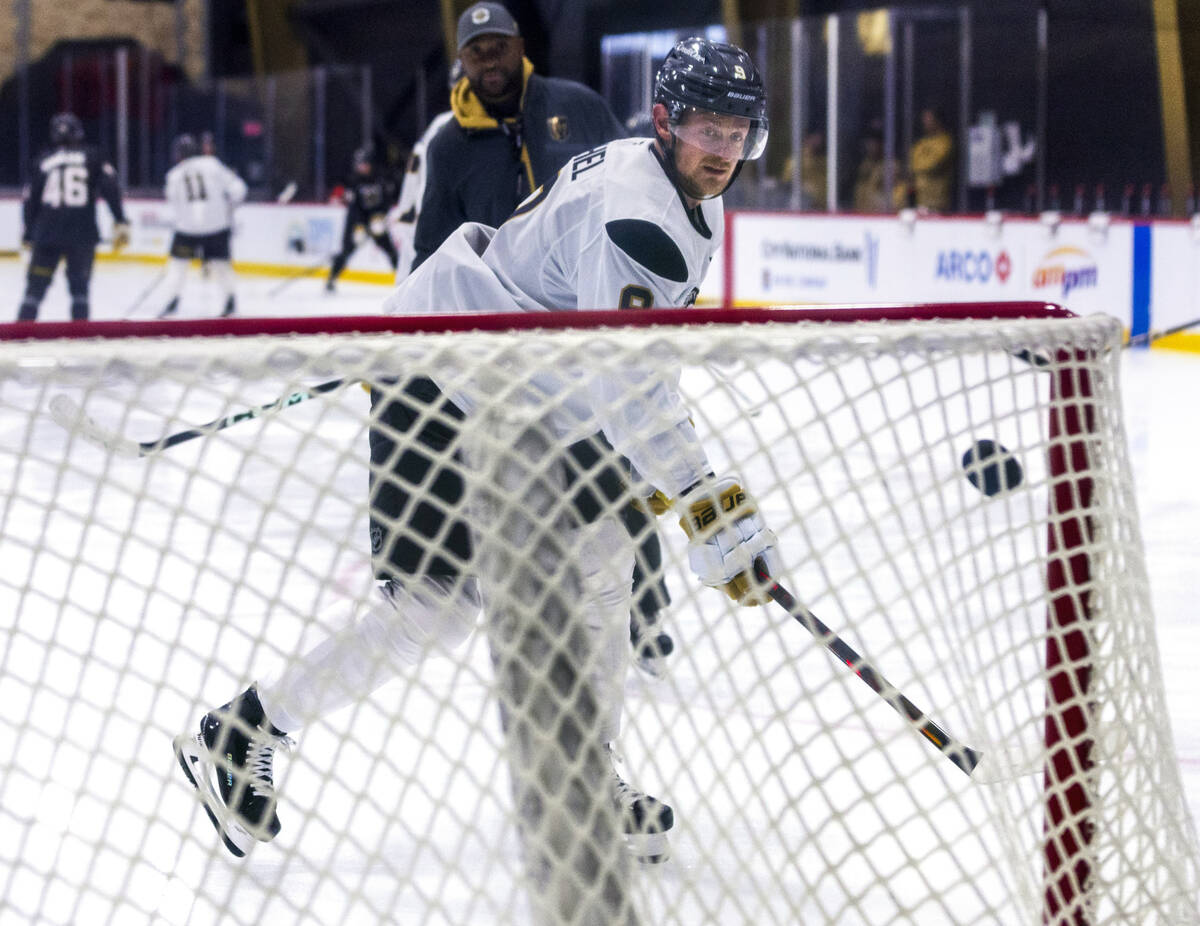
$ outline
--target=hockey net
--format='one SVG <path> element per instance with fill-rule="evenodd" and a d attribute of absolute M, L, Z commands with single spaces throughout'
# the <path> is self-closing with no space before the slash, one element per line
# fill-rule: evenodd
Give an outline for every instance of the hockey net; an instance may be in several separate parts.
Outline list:
<path fill-rule="evenodd" d="M 1118 323 L 1032 304 L 586 314 L 509 317 L 6 326 L 0 348 L 0 563 L 0 744 L 0 923 L 839 923 L 1192 923 L 1200 914 L 1196 845 L 1169 729 L 1121 416 Z M 676 642 L 662 679 L 621 668 L 626 714 L 617 742 L 622 777 L 675 808 L 669 861 L 646 866 L 628 860 L 607 789 L 586 662 L 594 656 L 576 615 L 580 577 L 570 509 L 556 492 L 559 436 L 545 429 L 542 378 L 573 369 L 680 368 L 680 388 L 717 475 L 737 474 L 778 536 L 780 599 L 745 609 L 693 578 L 677 514 L 658 519 L 670 603 L 662 624 Z M 484 603 L 475 634 L 295 731 L 296 750 L 275 760 L 282 832 L 239 860 L 226 853 L 173 758 L 171 739 L 251 683 L 345 628 L 378 596 L 368 545 L 368 384 L 420 375 L 474 381 L 480 404 L 460 425 Z M 170 447 L 158 439 L 290 395 L 274 409 Z M 964 466 L 964 453 L 985 439 L 1002 449 Z"/>

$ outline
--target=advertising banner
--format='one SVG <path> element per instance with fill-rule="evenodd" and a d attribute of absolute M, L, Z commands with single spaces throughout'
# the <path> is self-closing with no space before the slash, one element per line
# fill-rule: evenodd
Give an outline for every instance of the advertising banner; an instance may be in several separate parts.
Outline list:
<path fill-rule="evenodd" d="M 734 305 L 768 305 L 845 302 L 885 301 L 889 298 L 880 288 L 880 265 L 882 241 L 893 232 L 894 220 L 872 220 L 861 217 L 816 217 L 787 213 L 734 213 L 728 226 L 730 230 L 725 246 L 735 248 L 730 278 L 725 281 L 726 291 L 732 293 Z"/>
<path fill-rule="evenodd" d="M 1095 220 L 992 217 L 869 216 L 747 212 L 730 214 L 726 247 L 731 249 L 725 284 L 726 300 L 734 305 L 772 305 L 907 302 L 1041 300 L 1060 304 L 1080 314 L 1105 313 L 1121 319 L 1127 328 L 1146 323 L 1153 292 L 1170 293 L 1173 285 L 1195 294 L 1195 260 L 1183 264 L 1182 243 L 1169 248 L 1180 267 L 1166 270 L 1151 252 L 1148 224 L 1104 217 Z M 1172 303 L 1188 305 L 1190 301 L 1171 294 Z M 1181 235 L 1191 227 L 1176 223 Z M 1172 307 L 1171 315 L 1190 310 Z M 1153 286 L 1152 273 L 1163 278 Z"/>

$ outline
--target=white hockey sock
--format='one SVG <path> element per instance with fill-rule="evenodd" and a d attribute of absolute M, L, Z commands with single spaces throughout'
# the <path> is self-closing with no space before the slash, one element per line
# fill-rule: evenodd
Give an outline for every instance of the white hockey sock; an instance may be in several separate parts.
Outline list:
<path fill-rule="evenodd" d="M 210 268 L 224 300 L 234 295 L 236 277 L 231 264 L 229 260 L 215 260 L 210 262 Z"/>
<path fill-rule="evenodd" d="M 266 718 L 278 729 L 289 732 L 366 696 L 407 668 L 416 664 L 432 652 L 447 652 L 466 640 L 476 623 L 481 603 L 474 579 L 467 579 L 458 583 L 424 577 L 407 587 L 394 583 L 381 589 L 382 593 L 352 625 L 338 632 L 286 666 L 279 675 L 261 679 L 257 688 Z"/>
<path fill-rule="evenodd" d="M 179 297 L 190 260 L 171 257 L 169 258 L 163 285 L 162 293 L 165 297 L 164 305 Z"/>
<path fill-rule="evenodd" d="M 632 594 L 631 587 L 634 562 L 634 551 L 627 533 L 614 517 L 606 517 L 600 521 L 582 528 L 578 559 L 583 586 L 581 607 L 594 647 L 589 681 L 601 705 L 599 738 L 601 742 L 611 743 L 619 733 L 623 709 L 626 671 L 628 667 L 628 625 Z"/>

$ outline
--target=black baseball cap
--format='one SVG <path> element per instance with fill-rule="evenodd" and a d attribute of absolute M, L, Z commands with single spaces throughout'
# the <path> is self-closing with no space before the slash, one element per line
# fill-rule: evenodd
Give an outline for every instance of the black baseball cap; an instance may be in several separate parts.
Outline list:
<path fill-rule="evenodd" d="M 467 44 L 478 36 L 490 34 L 509 36 L 519 36 L 520 32 L 515 20 L 505 7 L 496 2 L 478 2 L 466 9 L 459 18 L 457 25 L 457 45 L 459 52 Z"/>

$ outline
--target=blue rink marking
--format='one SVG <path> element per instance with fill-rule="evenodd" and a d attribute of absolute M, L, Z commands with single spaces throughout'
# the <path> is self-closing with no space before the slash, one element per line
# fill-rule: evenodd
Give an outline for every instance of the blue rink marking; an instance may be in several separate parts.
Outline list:
<path fill-rule="evenodd" d="M 1132 281 L 1130 336 L 1134 337 L 1149 332 L 1151 324 L 1150 312 L 1152 277 L 1152 227 L 1147 224 L 1138 224 L 1133 227 Z"/>

